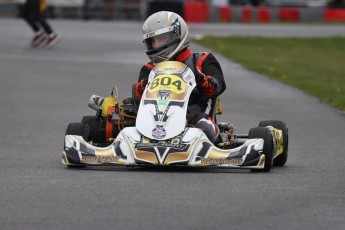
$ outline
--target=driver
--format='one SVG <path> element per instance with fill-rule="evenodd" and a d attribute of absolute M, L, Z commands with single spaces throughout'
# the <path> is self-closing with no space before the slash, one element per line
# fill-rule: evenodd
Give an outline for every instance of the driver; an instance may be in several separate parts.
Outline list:
<path fill-rule="evenodd" d="M 176 13 L 165 11 L 160 11 L 148 17 L 143 26 L 143 41 L 147 55 L 151 61 L 143 66 L 140 72 L 138 82 L 135 86 L 135 93 L 138 100 L 140 100 L 148 80 L 149 74 L 156 64 L 168 60 L 181 62 L 187 65 L 195 74 L 197 86 L 192 92 L 188 106 L 187 113 L 188 124 L 193 125 L 198 128 L 202 129 L 211 142 L 215 142 L 216 127 L 211 117 L 211 110 L 216 99 L 226 88 L 222 70 L 219 63 L 212 53 L 204 52 L 193 53 L 189 48 L 190 38 L 186 22 Z"/>

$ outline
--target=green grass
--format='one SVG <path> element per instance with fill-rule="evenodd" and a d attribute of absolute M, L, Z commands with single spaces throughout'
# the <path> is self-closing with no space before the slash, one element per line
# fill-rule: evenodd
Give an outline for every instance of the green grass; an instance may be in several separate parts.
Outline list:
<path fill-rule="evenodd" d="M 209 47 L 227 57 L 241 64 L 251 70 L 268 76 L 301 89 L 314 96 L 315 96 L 345 112 L 345 38 L 341 37 L 323 38 L 274 38 L 252 37 L 227 37 L 223 38 L 215 37 L 205 37 L 200 40 L 194 40 L 198 43 Z"/>

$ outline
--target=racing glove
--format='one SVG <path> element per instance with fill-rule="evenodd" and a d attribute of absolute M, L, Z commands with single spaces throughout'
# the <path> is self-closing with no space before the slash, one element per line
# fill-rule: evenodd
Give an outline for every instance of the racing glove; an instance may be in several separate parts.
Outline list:
<path fill-rule="evenodd" d="M 147 77 L 146 79 L 143 79 L 135 85 L 135 90 L 137 99 L 140 100 L 145 89 L 146 85 L 148 81 Z"/>
<path fill-rule="evenodd" d="M 210 98 L 212 97 L 215 91 L 217 82 L 214 80 L 212 76 L 207 76 L 203 73 L 197 68 L 196 69 L 195 77 L 197 85 L 201 87 L 203 90 L 205 95 Z"/>

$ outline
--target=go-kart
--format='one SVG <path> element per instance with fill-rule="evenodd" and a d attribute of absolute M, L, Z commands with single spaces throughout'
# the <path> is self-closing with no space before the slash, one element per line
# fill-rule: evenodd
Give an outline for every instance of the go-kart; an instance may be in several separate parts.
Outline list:
<path fill-rule="evenodd" d="M 216 140 L 213 144 L 206 136 L 203 131 L 188 124 L 186 117 L 189 98 L 193 90 L 196 86 L 195 77 L 191 69 L 181 62 L 168 61 L 158 64 L 150 73 L 147 84 L 140 102 L 136 102 L 134 96 L 126 98 L 120 103 L 113 90 L 110 97 L 105 98 L 94 96 L 90 97 L 89 106 L 98 112 L 93 116 L 84 116 L 81 122 L 69 124 L 66 131 L 62 159 L 62 163 L 70 167 L 80 167 L 100 165 L 129 166 L 157 166 L 214 167 L 244 169 L 267 172 L 271 170 L 272 166 L 282 166 L 286 163 L 288 155 L 288 128 L 284 122 L 276 120 L 261 121 L 258 127 L 251 128 L 248 134 L 236 134 L 232 124 L 222 122 L 217 123 L 217 116 L 222 113 L 219 99 L 214 100 L 212 115 L 217 128 Z"/>

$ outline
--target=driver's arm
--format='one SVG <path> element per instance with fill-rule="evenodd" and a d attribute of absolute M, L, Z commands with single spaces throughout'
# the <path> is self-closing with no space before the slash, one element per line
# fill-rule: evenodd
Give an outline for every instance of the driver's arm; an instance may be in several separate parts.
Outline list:
<path fill-rule="evenodd" d="M 149 74 L 150 72 L 154 67 L 152 63 L 146 63 L 142 68 L 139 74 L 139 77 L 138 82 L 135 86 L 135 93 L 138 101 L 139 100 L 140 100 L 144 91 L 145 87 L 147 83 Z"/>
<path fill-rule="evenodd" d="M 222 70 L 219 63 L 214 56 L 210 53 L 206 53 L 207 57 L 201 58 L 197 64 L 198 73 L 196 73 L 196 77 L 197 83 L 203 90 L 205 95 L 210 98 L 215 98 L 225 91 L 226 87 L 226 85 L 224 79 Z"/>

